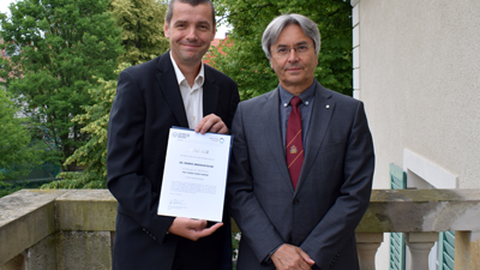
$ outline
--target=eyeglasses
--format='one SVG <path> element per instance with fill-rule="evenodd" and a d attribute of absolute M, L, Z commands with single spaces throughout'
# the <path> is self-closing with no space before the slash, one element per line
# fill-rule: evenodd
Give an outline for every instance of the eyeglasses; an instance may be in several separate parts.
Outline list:
<path fill-rule="evenodd" d="M 298 45 L 293 48 L 288 47 L 284 46 L 280 47 L 277 47 L 274 51 L 275 54 L 281 57 L 284 57 L 290 54 L 290 51 L 293 49 L 297 54 L 302 55 L 306 54 L 312 46 L 308 44 L 300 44 L 302 45 Z"/>

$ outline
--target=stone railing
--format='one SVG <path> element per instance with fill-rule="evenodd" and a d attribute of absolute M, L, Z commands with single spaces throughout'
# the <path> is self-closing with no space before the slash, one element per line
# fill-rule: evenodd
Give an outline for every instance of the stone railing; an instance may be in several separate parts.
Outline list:
<path fill-rule="evenodd" d="M 41 270 L 54 269 L 111 269 L 112 240 L 115 228 L 116 207 L 117 202 L 107 190 L 22 190 L 0 199 L 0 270 L 35 269 Z"/>
<path fill-rule="evenodd" d="M 438 239 L 438 233 L 444 231 L 455 231 L 455 270 L 480 270 L 480 189 L 460 189 L 450 190 L 440 189 L 416 190 L 408 189 L 406 190 L 373 190 L 370 206 L 356 230 L 357 234 L 357 245 L 362 270 L 374 270 L 374 256 L 383 239 L 383 232 L 403 232 L 406 239 L 406 244 L 410 251 L 411 257 L 409 270 L 428 270 L 428 256 L 432 247 Z"/>
<path fill-rule="evenodd" d="M 116 211 L 116 201 L 107 190 L 23 190 L 0 199 L 0 270 L 23 269 L 111 269 L 111 251 Z M 480 190 L 374 190 L 368 210 L 357 229 L 357 244 L 359 252 L 359 258 L 362 270 L 375 270 L 374 260 L 377 249 L 383 240 L 383 232 L 404 232 L 411 255 L 411 270 L 427 270 L 427 257 L 433 244 L 438 238 L 438 232 L 452 230 L 456 231 L 455 254 L 455 269 L 468 270 L 479 269 L 480 259 Z"/>

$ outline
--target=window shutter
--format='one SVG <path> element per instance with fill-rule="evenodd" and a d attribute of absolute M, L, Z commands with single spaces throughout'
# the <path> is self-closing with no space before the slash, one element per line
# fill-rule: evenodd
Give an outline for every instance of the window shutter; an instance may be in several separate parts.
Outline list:
<path fill-rule="evenodd" d="M 454 264 L 455 242 L 455 231 L 447 231 L 445 232 L 440 232 L 439 236 L 438 249 L 438 270 L 454 270 Z"/>
<path fill-rule="evenodd" d="M 391 233 L 390 254 L 390 270 L 405 270 L 405 238 L 403 233 Z M 406 173 L 400 168 L 392 163 L 390 167 L 391 189 L 406 189 Z"/>

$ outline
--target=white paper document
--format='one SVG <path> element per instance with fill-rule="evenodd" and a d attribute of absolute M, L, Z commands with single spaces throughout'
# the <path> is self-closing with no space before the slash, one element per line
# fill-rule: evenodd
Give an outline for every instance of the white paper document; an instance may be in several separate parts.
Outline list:
<path fill-rule="evenodd" d="M 174 127 L 170 129 L 162 184 L 157 215 L 184 217 L 220 222 L 222 218 L 227 175 L 231 145 L 231 135 L 211 133 L 201 134 L 189 129 Z"/>

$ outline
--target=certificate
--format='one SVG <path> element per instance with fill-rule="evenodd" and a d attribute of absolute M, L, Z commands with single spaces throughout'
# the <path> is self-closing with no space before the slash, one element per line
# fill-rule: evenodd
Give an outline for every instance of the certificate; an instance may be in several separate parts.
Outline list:
<path fill-rule="evenodd" d="M 225 195 L 226 181 L 231 145 L 231 135 L 211 133 L 201 134 L 185 128 L 174 127 L 170 129 L 162 184 L 157 215 L 184 217 L 220 222 L 222 218 Z"/>

